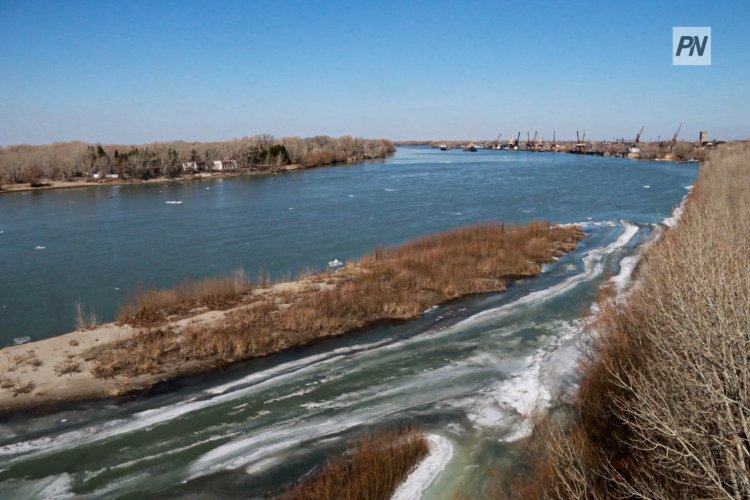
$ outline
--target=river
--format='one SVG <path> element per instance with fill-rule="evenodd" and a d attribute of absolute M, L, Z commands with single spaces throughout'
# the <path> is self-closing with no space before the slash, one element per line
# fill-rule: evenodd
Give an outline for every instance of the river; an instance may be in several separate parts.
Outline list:
<path fill-rule="evenodd" d="M 50 415 L 6 417 L 0 424 L 0 496 L 17 498 L 70 496 L 155 498 L 190 494 L 193 498 L 262 497 L 306 474 L 328 455 L 336 454 L 360 434 L 391 426 L 419 425 L 432 437 L 435 479 L 409 495 L 448 499 L 456 491 L 478 496 L 492 468 L 514 463 L 520 440 L 529 433 L 528 412 L 555 404 L 557 394 L 573 386 L 582 322 L 604 280 L 611 279 L 626 287 L 640 246 L 654 236 L 688 191 L 698 174 L 696 165 L 513 151 L 445 152 L 424 148 L 402 148 L 390 159 L 353 166 L 321 168 L 278 175 L 0 195 L 0 342 L 7 345 L 15 336 L 50 337 L 72 329 L 75 303 L 79 301 L 106 321 L 114 318 L 118 305 L 138 286 L 171 286 L 187 278 L 224 274 L 242 266 L 251 277 L 264 270 L 281 280 L 304 269 L 323 269 L 328 261 L 353 259 L 378 246 L 399 244 L 413 237 L 483 221 L 581 223 L 589 235 L 575 251 L 546 266 L 542 276 L 514 283 L 507 292 L 466 298 L 427 311 L 420 319 L 403 324 L 378 327 L 234 366 L 221 373 L 178 381 L 134 399 L 83 403 Z"/>

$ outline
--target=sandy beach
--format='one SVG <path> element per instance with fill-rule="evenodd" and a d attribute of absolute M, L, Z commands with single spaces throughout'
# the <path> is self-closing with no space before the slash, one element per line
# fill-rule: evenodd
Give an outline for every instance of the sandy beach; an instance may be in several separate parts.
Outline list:
<path fill-rule="evenodd" d="M 60 403 L 117 396 L 146 389 L 160 382 L 185 375 L 203 372 L 211 368 L 225 364 L 218 360 L 204 360 L 163 366 L 159 373 L 136 376 L 116 376 L 109 378 L 97 378 L 90 372 L 98 350 L 105 349 L 107 345 L 126 340 L 138 334 L 144 329 L 110 322 L 88 330 L 79 330 L 58 336 L 0 349 L 0 413 L 43 407 L 53 407 Z M 168 327 L 177 333 L 188 327 L 210 327 L 219 323 L 227 314 L 240 311 L 251 306 L 244 304 L 224 311 L 203 311 L 169 322 Z M 306 279 L 295 282 L 280 283 L 268 288 L 252 290 L 253 296 L 282 294 L 289 291 L 296 292 L 302 287 L 309 286 Z M 62 368 L 66 363 L 75 368 L 64 374 Z M 321 289 L 331 287 L 323 283 L 318 285 Z"/>

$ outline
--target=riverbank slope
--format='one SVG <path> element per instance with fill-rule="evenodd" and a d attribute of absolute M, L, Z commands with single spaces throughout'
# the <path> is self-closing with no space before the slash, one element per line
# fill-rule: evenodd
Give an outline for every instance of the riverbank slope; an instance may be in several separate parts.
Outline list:
<path fill-rule="evenodd" d="M 531 475 L 505 484 L 502 489 L 517 498 L 747 498 L 750 491 L 750 276 L 750 147 L 746 144 L 728 145 L 710 155 L 689 198 L 678 225 L 646 253 L 639 275 L 639 283 L 625 300 L 609 288 L 602 292 L 592 330 L 591 351 L 582 365 L 580 391 L 571 409 L 572 419 L 561 427 L 548 423 L 539 428 L 531 446 Z"/>

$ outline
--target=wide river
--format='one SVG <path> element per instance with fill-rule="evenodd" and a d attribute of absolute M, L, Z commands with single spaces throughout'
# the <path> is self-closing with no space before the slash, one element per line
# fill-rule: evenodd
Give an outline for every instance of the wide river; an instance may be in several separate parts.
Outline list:
<path fill-rule="evenodd" d="M 530 432 L 526 414 L 553 406 L 558 396 L 575 385 L 574 369 L 584 320 L 603 281 L 613 279 L 619 287 L 627 286 L 641 246 L 662 229 L 697 177 L 697 166 L 570 155 L 496 151 L 471 153 L 402 147 L 391 159 L 354 166 L 322 168 L 260 178 L 239 178 L 0 195 L 0 345 L 9 345 L 14 337 L 45 338 L 73 330 L 75 304 L 79 302 L 108 322 L 136 286 L 171 286 L 185 279 L 225 274 L 242 266 L 251 277 L 265 270 L 280 280 L 306 269 L 323 269 L 328 261 L 353 259 L 379 246 L 400 244 L 410 238 L 483 221 L 581 223 L 589 235 L 576 251 L 547 266 L 541 276 L 517 282 L 504 293 L 469 297 L 425 312 L 421 319 L 403 324 L 375 328 L 234 366 L 219 374 L 183 380 L 138 398 L 81 404 L 50 415 L 9 417 L 0 421 L 0 498 L 189 496 L 199 498 L 268 496 L 311 471 L 328 456 L 338 454 L 357 436 L 386 427 L 420 426 L 428 433 L 434 452 L 404 497 L 449 498 L 456 492 L 478 497 L 493 469 L 514 463 L 521 440 Z"/>

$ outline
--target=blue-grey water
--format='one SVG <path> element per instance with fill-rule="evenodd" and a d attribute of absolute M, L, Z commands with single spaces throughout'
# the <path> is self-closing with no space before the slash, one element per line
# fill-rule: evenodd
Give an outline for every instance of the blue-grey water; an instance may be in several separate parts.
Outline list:
<path fill-rule="evenodd" d="M 378 246 L 397 244 L 414 237 L 482 221 L 524 222 L 540 218 L 558 223 L 582 223 L 589 237 L 572 253 L 547 266 L 541 276 L 514 284 L 506 293 L 470 297 L 427 311 L 422 318 L 405 324 L 380 327 L 235 366 L 222 373 L 179 382 L 150 395 L 130 400 L 87 403 L 51 415 L 11 417 L 0 422 L 0 496 L 24 498 L 84 495 L 95 497 L 192 495 L 196 498 L 265 496 L 308 473 L 327 456 L 341 452 L 355 436 L 384 427 L 417 424 L 424 428 L 433 441 L 434 480 L 406 495 L 448 499 L 456 491 L 479 496 L 491 468 L 512 463 L 518 441 L 529 433 L 527 413 L 554 405 L 557 391 L 571 386 L 583 318 L 604 279 L 627 285 L 639 246 L 653 237 L 688 191 L 698 173 L 695 165 L 509 151 L 443 152 L 425 148 L 400 148 L 395 156 L 382 162 L 310 170 L 260 178 L 238 178 L 0 195 L 0 342 L 7 344 L 16 336 L 50 337 L 72 329 L 76 301 L 106 320 L 114 319 L 118 306 L 138 286 L 171 286 L 185 279 L 223 274 L 242 266 L 251 277 L 264 270 L 281 279 L 308 268 L 324 268 L 330 259 L 353 259 Z"/>

